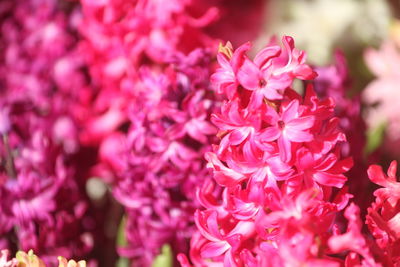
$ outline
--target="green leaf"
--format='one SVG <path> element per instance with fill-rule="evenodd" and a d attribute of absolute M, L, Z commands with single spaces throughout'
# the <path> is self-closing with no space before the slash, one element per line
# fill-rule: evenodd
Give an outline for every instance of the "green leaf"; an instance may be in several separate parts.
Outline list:
<path fill-rule="evenodd" d="M 128 267 L 130 266 L 130 262 L 128 258 L 124 258 L 122 257 L 120 258 L 119 258 L 116 264 L 116 267 Z"/>
<path fill-rule="evenodd" d="M 377 127 L 372 129 L 368 129 L 367 134 L 367 142 L 365 150 L 366 155 L 367 155 L 375 151 L 382 143 L 384 136 L 387 123 L 382 123 Z"/>
<path fill-rule="evenodd" d="M 127 245 L 127 242 L 125 234 L 126 220 L 126 215 L 122 216 L 120 223 L 118 227 L 117 236 L 116 240 L 117 246 L 122 246 L 122 247 Z M 120 257 L 116 263 L 116 267 L 129 267 L 130 265 L 130 261 L 128 258 Z"/>
<path fill-rule="evenodd" d="M 166 245 L 163 245 L 161 254 L 158 255 L 155 259 L 152 265 L 152 267 L 172 267 L 173 263 L 173 255 L 170 247 L 168 244 L 164 244 Z"/>
<path fill-rule="evenodd" d="M 122 247 L 127 245 L 127 241 L 125 235 L 126 220 L 126 216 L 124 215 L 121 219 L 120 223 L 118 227 L 117 236 L 116 240 L 117 246 L 122 246 Z"/>

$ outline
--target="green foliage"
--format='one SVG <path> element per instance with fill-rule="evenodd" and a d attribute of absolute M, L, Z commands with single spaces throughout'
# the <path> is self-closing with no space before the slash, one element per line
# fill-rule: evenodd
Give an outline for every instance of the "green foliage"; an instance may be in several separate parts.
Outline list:
<path fill-rule="evenodd" d="M 123 216 L 118 227 L 117 236 L 116 240 L 117 246 L 126 246 L 127 242 L 125 235 L 126 220 L 126 216 Z M 116 265 L 116 267 L 128 267 L 130 266 L 130 262 L 128 258 L 126 258 L 120 257 L 117 262 Z"/>
<path fill-rule="evenodd" d="M 367 143 L 365 148 L 365 152 L 367 155 L 375 151 L 382 143 L 384 136 L 387 123 L 383 123 L 377 127 L 372 129 L 368 129 L 367 134 Z"/>
<path fill-rule="evenodd" d="M 129 259 L 121 257 L 122 258 L 119 258 L 116 264 L 116 267 L 128 267 L 130 266 L 130 262 Z"/>
<path fill-rule="evenodd" d="M 162 252 L 156 257 L 152 265 L 152 267 L 172 267 L 173 263 L 173 256 L 172 251 L 169 245 L 167 244 L 165 244 L 162 248 Z"/>
<path fill-rule="evenodd" d="M 118 246 L 126 246 L 127 242 L 125 235 L 126 217 L 127 216 L 123 216 L 121 219 L 118 229 L 116 242 Z"/>

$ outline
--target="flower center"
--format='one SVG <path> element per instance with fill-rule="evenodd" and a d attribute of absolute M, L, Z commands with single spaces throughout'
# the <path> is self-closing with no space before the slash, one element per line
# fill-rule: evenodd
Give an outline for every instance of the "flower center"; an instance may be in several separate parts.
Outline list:
<path fill-rule="evenodd" d="M 279 129 L 283 130 L 285 126 L 285 123 L 281 120 L 277 122 Z"/>
<path fill-rule="evenodd" d="M 265 79 L 261 79 L 260 81 L 259 79 L 259 86 L 262 87 L 266 86 L 267 82 L 266 83 Z"/>

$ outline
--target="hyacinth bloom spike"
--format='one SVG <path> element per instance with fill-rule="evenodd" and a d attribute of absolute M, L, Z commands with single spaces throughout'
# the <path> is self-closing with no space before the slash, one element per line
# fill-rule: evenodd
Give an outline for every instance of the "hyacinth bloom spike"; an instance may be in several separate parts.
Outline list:
<path fill-rule="evenodd" d="M 283 37 L 284 48 L 274 45 L 267 46 L 259 52 L 253 60 L 243 54 L 241 64 L 227 81 L 236 80 L 242 87 L 235 85 L 238 94 L 230 95 L 225 91 L 226 102 L 221 105 L 221 111 L 212 115 L 213 121 L 219 130 L 220 142 L 214 146 L 214 152 L 208 152 L 205 156 L 209 167 L 213 169 L 214 180 L 224 194 L 212 195 L 217 189 L 199 190 L 197 196 L 206 210 L 198 210 L 195 215 L 198 232 L 192 240 L 190 258 L 195 266 L 333 266 L 340 266 L 357 258 L 350 252 L 348 257 L 331 257 L 328 242 L 335 232 L 338 242 L 345 239 L 334 226 L 337 216 L 345 207 L 352 196 L 348 194 L 346 187 L 338 191 L 333 187 L 342 188 L 348 179 L 345 175 L 352 165 L 352 158 L 342 158 L 340 146 L 346 141 L 345 137 L 338 127 L 338 122 L 334 115 L 332 99 L 319 100 L 310 85 L 303 97 L 290 88 L 294 79 L 312 79 L 317 75 L 305 62 L 305 53 L 295 49 L 293 39 Z M 350 218 L 349 227 L 360 241 L 358 247 L 354 247 L 354 253 L 365 258 L 364 262 L 373 263 L 360 232 L 360 223 Z M 181 255 L 177 258 L 185 267 L 190 265 L 189 259 Z M 217 80 L 216 89 L 221 93 L 220 86 L 225 81 Z M 237 52 L 230 49 L 224 54 L 233 55 Z M 332 250 L 343 251 L 332 244 Z M 355 209 L 351 208 L 346 214 Z"/>

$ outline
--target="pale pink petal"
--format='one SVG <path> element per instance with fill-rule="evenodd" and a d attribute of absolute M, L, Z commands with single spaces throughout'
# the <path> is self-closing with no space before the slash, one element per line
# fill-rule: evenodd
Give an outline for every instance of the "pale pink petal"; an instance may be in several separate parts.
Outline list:
<path fill-rule="evenodd" d="M 237 74 L 237 78 L 240 84 L 245 88 L 249 90 L 254 90 L 260 87 L 260 72 L 258 68 L 253 62 L 248 59 L 246 59 L 239 69 Z"/>
<path fill-rule="evenodd" d="M 286 127 L 289 127 L 298 130 L 305 130 L 310 128 L 313 126 L 315 119 L 315 117 L 313 116 L 305 116 L 307 117 L 302 117 L 291 120 L 287 122 L 286 123 Z"/>
<path fill-rule="evenodd" d="M 280 136 L 278 140 L 278 145 L 282 161 L 287 162 L 291 160 L 291 143 L 288 139 L 283 136 Z"/>
<path fill-rule="evenodd" d="M 341 188 L 347 180 L 347 177 L 342 174 L 332 174 L 325 172 L 317 172 L 313 175 L 313 179 L 318 182 L 318 183 L 323 185 L 337 187 L 337 188 Z"/>
<path fill-rule="evenodd" d="M 287 139 L 293 142 L 309 142 L 313 140 L 313 134 L 303 131 L 298 131 L 289 127 L 285 127 L 283 134 Z"/>
<path fill-rule="evenodd" d="M 282 132 L 281 131 L 278 127 L 272 126 L 273 127 L 269 127 L 261 131 L 258 137 L 261 143 L 262 142 L 269 142 L 277 140 L 281 135 Z"/>
<path fill-rule="evenodd" d="M 283 98 L 283 91 L 285 90 L 279 90 L 279 91 L 275 89 L 272 85 L 273 84 L 268 83 L 267 84 L 264 88 L 260 89 L 262 91 L 263 95 L 266 99 L 273 100 L 278 100 Z"/>
<path fill-rule="evenodd" d="M 230 245 L 225 241 L 221 241 L 219 242 L 211 242 L 207 244 L 202 248 L 201 252 L 201 256 L 204 258 L 209 258 L 219 256 L 225 253 L 230 247 Z"/>
<path fill-rule="evenodd" d="M 238 145 L 240 144 L 248 137 L 252 130 L 250 127 L 243 127 L 236 129 L 230 133 L 229 138 L 230 145 Z"/>
<path fill-rule="evenodd" d="M 292 120 L 298 117 L 299 101 L 297 100 L 293 100 L 293 102 L 292 100 L 286 108 L 285 107 L 282 113 L 282 121 L 286 122 L 284 123 L 288 123 Z"/>
<path fill-rule="evenodd" d="M 251 47 L 251 46 L 250 42 L 247 42 L 236 49 L 231 59 L 231 65 L 233 69 L 234 72 L 236 73 L 241 65 L 242 65 L 244 60 L 246 59 L 245 54 Z"/>
<path fill-rule="evenodd" d="M 281 52 L 281 48 L 278 46 L 269 46 L 259 51 L 261 52 L 258 52 L 254 59 L 254 62 L 261 70 L 264 66 L 264 64 L 268 63 L 271 58 L 278 56 Z"/>

